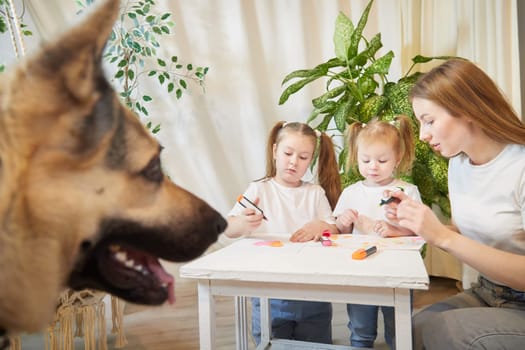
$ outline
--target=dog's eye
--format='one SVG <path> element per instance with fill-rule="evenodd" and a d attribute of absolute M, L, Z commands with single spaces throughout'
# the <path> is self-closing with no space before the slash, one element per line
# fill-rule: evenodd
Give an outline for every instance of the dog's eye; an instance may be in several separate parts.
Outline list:
<path fill-rule="evenodd" d="M 154 157 L 149 163 L 140 173 L 140 175 L 144 177 L 146 180 L 156 182 L 158 183 L 162 181 L 164 174 L 163 174 L 159 157 Z"/>

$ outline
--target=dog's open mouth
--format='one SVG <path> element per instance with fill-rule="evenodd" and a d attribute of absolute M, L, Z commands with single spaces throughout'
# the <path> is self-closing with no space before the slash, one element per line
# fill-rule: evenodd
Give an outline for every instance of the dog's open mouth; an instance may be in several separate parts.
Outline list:
<path fill-rule="evenodd" d="M 212 220 L 203 219 L 200 226 L 188 220 L 186 224 L 179 224 L 176 230 L 168 225 L 162 226 L 147 226 L 132 220 L 109 219 L 102 221 L 98 232 L 93 239 L 81 242 L 77 258 L 67 282 L 68 287 L 78 290 L 88 288 L 104 291 L 130 302 L 147 305 L 160 305 L 167 301 L 171 303 L 175 302 L 174 283 L 174 278 L 164 270 L 159 261 L 161 259 L 172 262 L 184 262 L 195 258 L 203 253 L 205 249 L 217 239 L 218 233 L 223 231 L 226 225 L 226 221 L 214 211 L 210 211 Z"/>
<path fill-rule="evenodd" d="M 92 288 L 105 291 L 130 302 L 148 305 L 160 305 L 167 301 L 171 303 L 175 303 L 174 282 L 174 277 L 164 270 L 157 257 L 141 250 L 120 244 L 106 242 L 100 243 L 86 257 L 85 263 L 75 269 L 70 276 L 68 285 L 74 289 Z"/>
<path fill-rule="evenodd" d="M 148 303 L 154 303 L 163 302 L 167 299 L 170 304 L 175 303 L 174 280 L 173 276 L 166 272 L 156 257 L 136 249 L 115 244 L 110 244 L 101 255 L 98 260 L 98 267 L 102 277 L 114 287 L 127 292 L 128 294 L 137 293 L 150 300 Z"/>

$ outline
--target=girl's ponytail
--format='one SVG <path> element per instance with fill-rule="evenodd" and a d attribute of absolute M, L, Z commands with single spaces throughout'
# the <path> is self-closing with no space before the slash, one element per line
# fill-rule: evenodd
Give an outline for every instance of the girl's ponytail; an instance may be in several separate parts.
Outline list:
<path fill-rule="evenodd" d="M 324 133 L 320 133 L 319 140 L 319 154 L 317 168 L 319 185 L 324 189 L 332 209 L 334 209 L 341 193 L 341 181 L 333 143 L 330 137 Z"/>
<path fill-rule="evenodd" d="M 273 154 L 273 145 L 277 143 L 277 138 L 280 131 L 285 123 L 284 121 L 279 121 L 274 125 L 269 134 L 266 147 L 266 173 L 263 179 L 273 178 L 276 174 L 276 169 Z"/>

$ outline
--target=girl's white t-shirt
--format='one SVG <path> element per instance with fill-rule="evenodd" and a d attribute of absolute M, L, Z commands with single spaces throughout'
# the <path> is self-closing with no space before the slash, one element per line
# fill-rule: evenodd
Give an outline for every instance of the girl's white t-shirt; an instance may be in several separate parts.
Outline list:
<path fill-rule="evenodd" d="M 258 181 L 250 183 L 244 194 L 249 200 L 253 201 L 259 197 L 259 202 L 258 206 L 262 209 L 267 219 L 262 221 L 262 223 L 253 233 L 292 234 L 306 223 L 317 219 L 326 221 L 328 223 L 335 224 L 331 217 L 331 209 L 324 190 L 321 186 L 307 182 L 302 182 L 301 186 L 297 187 L 288 187 L 278 184 L 273 178 Z M 244 208 L 237 202 L 228 214 L 228 216 L 233 216 L 240 215 Z"/>
<path fill-rule="evenodd" d="M 333 212 L 333 217 L 336 218 L 346 209 L 354 209 L 359 213 L 369 217 L 375 220 L 382 220 L 390 222 L 386 217 L 384 207 L 380 205 L 382 199 L 384 199 L 383 193 L 387 190 L 394 191 L 402 188 L 407 195 L 417 201 L 422 202 L 418 188 L 414 185 L 399 179 L 394 179 L 389 185 L 383 186 L 368 186 L 362 181 L 357 182 L 345 188 L 342 193 Z M 364 234 L 355 228 L 351 233 L 358 234 Z"/>

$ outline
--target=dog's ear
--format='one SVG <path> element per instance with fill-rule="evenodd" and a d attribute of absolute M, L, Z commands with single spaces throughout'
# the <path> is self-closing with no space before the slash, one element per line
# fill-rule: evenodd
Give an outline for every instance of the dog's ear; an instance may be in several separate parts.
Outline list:
<path fill-rule="evenodd" d="M 113 27 L 119 12 L 120 0 L 106 0 L 94 7 L 83 21 L 74 27 L 58 40 L 46 47 L 38 62 L 47 73 L 60 74 L 68 94 L 80 102 L 90 99 L 93 92 L 97 91 L 96 84 L 103 80 L 102 61 L 102 53 Z"/>
<path fill-rule="evenodd" d="M 0 116 L 10 123 L 10 130 L 23 130 L 23 135 L 16 135 L 17 149 L 24 153 L 32 152 L 36 146 L 41 146 L 45 143 L 47 148 L 60 149 L 70 152 L 87 154 L 112 130 L 117 126 L 119 113 L 124 113 L 120 101 L 103 74 L 103 51 L 119 13 L 120 0 L 100 0 L 97 4 L 83 14 L 81 21 L 52 42 L 45 43 L 40 49 L 23 61 L 9 69 L 0 83 Z M 60 127 L 64 132 L 52 132 L 56 127 Z"/>
<path fill-rule="evenodd" d="M 9 113 L 16 117 L 12 118 L 13 123 L 23 123 L 26 136 L 21 140 L 30 152 L 32 144 L 42 144 L 42 138 L 62 149 L 77 153 L 87 153 L 116 125 L 115 116 L 120 106 L 119 101 L 105 77 L 102 65 L 103 61 L 103 51 L 119 12 L 120 0 L 101 0 L 96 4 L 87 10 L 79 22 L 55 40 L 46 44 L 23 64 L 16 66 L 11 79 L 9 94 L 5 93 L 4 97 L 10 105 Z M 57 126 L 69 130 L 63 133 L 51 133 L 51 129 Z"/>

